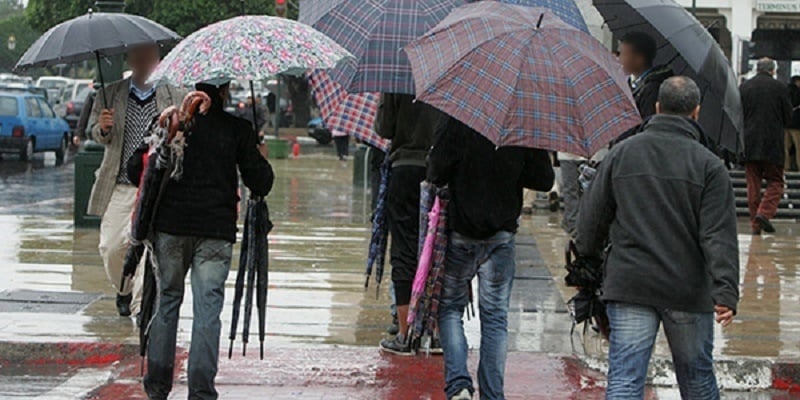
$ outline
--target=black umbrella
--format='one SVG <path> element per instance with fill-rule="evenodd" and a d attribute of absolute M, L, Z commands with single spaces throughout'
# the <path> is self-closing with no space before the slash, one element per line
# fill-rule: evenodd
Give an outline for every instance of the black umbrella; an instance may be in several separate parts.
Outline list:
<path fill-rule="evenodd" d="M 243 320 L 242 340 L 243 344 L 243 355 L 246 355 L 246 348 L 249 340 L 250 324 L 252 313 L 254 293 L 259 320 L 260 358 L 264 358 L 264 344 L 266 321 L 266 307 L 268 284 L 268 244 L 267 237 L 273 226 L 269 218 L 268 206 L 262 197 L 249 199 L 246 213 L 240 259 L 235 288 L 231 330 L 230 335 L 229 358 L 232 357 L 234 343 L 243 297 L 245 302 L 245 314 Z"/>
<path fill-rule="evenodd" d="M 683 7 L 672 0 L 593 0 L 594 4 L 615 36 L 620 37 L 629 32 L 637 31 L 647 33 L 656 40 L 659 48 L 656 64 L 669 64 L 676 74 L 689 76 L 696 81 L 702 92 L 702 99 L 700 122 L 709 138 L 723 149 L 738 155 L 743 149 L 741 136 L 743 132 L 742 108 L 735 74 L 718 44 L 703 25 Z"/>
<path fill-rule="evenodd" d="M 98 61 L 98 72 L 101 58 L 126 53 L 131 47 L 147 44 L 166 44 L 182 39 L 177 33 L 155 22 L 140 16 L 121 13 L 94 13 L 90 10 L 87 14 L 64 22 L 50 29 L 37 40 L 25 53 L 18 62 L 15 69 L 21 69 L 73 63 L 94 59 Z M 105 83 L 101 72 L 99 77 L 101 86 Z M 103 102 L 108 104 L 104 96 Z"/>

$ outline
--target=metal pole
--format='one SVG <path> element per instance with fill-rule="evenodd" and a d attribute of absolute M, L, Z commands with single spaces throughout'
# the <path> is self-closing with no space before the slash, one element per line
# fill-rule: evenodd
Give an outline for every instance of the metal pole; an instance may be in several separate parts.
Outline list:
<path fill-rule="evenodd" d="M 692 15 L 696 17 L 697 13 L 697 2 L 696 0 L 692 0 Z"/>
<path fill-rule="evenodd" d="M 275 110 L 276 110 L 276 117 L 275 130 L 274 134 L 277 139 L 279 136 L 279 129 L 281 122 L 282 118 L 281 101 L 281 89 L 282 83 L 281 76 L 277 74 L 277 90 Z"/>

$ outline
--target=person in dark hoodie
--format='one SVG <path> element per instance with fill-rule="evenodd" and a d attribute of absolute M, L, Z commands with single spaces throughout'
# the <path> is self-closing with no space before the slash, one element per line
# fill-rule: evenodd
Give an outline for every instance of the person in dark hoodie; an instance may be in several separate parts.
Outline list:
<path fill-rule="evenodd" d="M 656 108 L 658 113 L 648 121 L 643 132 L 614 147 L 604 159 L 583 198 L 578 219 L 577 249 L 581 256 L 600 257 L 607 251 L 602 296 L 606 304 L 611 330 L 610 337 L 607 399 L 643 399 L 648 366 L 659 327 L 662 323 L 671 350 L 681 396 L 685 399 L 719 399 L 719 393 L 713 367 L 714 320 L 726 327 L 732 322 L 739 299 L 739 262 L 735 198 L 728 172 L 721 160 L 700 143 L 701 133 L 697 120 L 700 110 L 700 90 L 690 78 L 673 76 L 662 84 Z M 674 159 L 677 154 L 681 161 L 663 162 Z"/>
<path fill-rule="evenodd" d="M 655 105 L 657 101 L 660 84 L 674 75 L 670 65 L 653 66 L 657 53 L 657 45 L 655 40 L 647 34 L 642 32 L 630 32 L 622 37 L 619 48 L 620 54 L 619 59 L 625 73 L 632 77 L 629 81 L 638 110 L 643 120 L 656 113 Z"/>
<path fill-rule="evenodd" d="M 391 176 L 388 187 L 387 204 L 387 216 L 391 239 L 390 257 L 392 281 L 394 286 L 399 328 L 399 332 L 395 337 L 382 340 L 379 345 L 382 351 L 400 355 L 413 355 L 411 344 L 406 338 L 408 309 L 411 297 L 412 286 L 417 267 L 419 224 L 420 184 L 425 180 L 426 168 L 426 156 L 433 142 L 434 132 L 441 113 L 431 106 L 421 102 L 416 102 L 413 95 L 385 93 L 382 97 L 376 123 L 376 131 L 381 137 L 392 140 L 389 155 L 391 163 Z"/>
<path fill-rule="evenodd" d="M 438 186 L 449 186 L 451 198 L 448 208 L 448 222 L 451 233 L 445 260 L 445 275 L 440 302 L 438 323 L 445 362 L 447 399 L 470 400 L 474 391 L 472 379 L 467 368 L 468 345 L 464 334 L 462 317 L 468 301 L 470 283 L 477 274 L 479 280 L 479 302 L 481 325 L 480 363 L 478 369 L 478 382 L 482 400 L 504 400 L 504 376 L 507 347 L 507 316 L 515 269 L 515 236 L 523 203 L 523 188 L 547 192 L 554 184 L 554 173 L 549 155 L 546 151 L 519 147 L 496 147 L 491 141 L 454 118 L 441 120 L 428 160 L 427 180 Z"/>
<path fill-rule="evenodd" d="M 148 366 L 144 382 L 145 391 L 151 400 L 167 399 L 172 387 L 175 362 L 175 348 L 180 306 L 183 300 L 185 275 L 191 270 L 191 284 L 193 296 L 193 325 L 188 367 L 189 399 L 218 399 L 215 387 L 221 326 L 220 317 L 224 302 L 225 282 L 228 276 L 237 229 L 238 180 L 237 169 L 244 183 L 255 196 L 265 196 L 270 192 L 274 179 L 273 171 L 266 158 L 266 149 L 258 144 L 258 138 L 250 122 L 224 112 L 224 105 L 228 95 L 228 82 L 220 85 L 198 84 L 196 89 L 210 95 L 212 106 L 206 115 L 197 115 L 193 127 L 187 133 L 187 146 L 184 151 L 183 172 L 180 180 L 171 180 L 164 190 L 154 222 L 155 237 L 154 244 L 160 282 L 159 303 L 151 327 L 147 358 Z"/>

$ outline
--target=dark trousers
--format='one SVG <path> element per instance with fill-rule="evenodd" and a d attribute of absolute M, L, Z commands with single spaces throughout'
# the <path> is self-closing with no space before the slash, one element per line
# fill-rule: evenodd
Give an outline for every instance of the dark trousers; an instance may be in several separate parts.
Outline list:
<path fill-rule="evenodd" d="M 396 302 L 397 306 L 404 306 L 409 304 L 411 295 L 411 288 L 416 272 L 419 241 L 419 221 L 420 183 L 426 179 L 426 168 L 418 166 L 400 166 L 392 169 L 392 175 L 388 186 L 387 201 L 388 220 L 390 229 L 391 239 L 390 255 L 392 270 L 392 280 L 395 286 Z"/>
<path fill-rule="evenodd" d="M 349 136 L 334 136 L 333 139 L 335 143 L 336 148 L 338 157 L 342 159 L 348 155 L 349 151 Z"/>
<path fill-rule="evenodd" d="M 748 201 L 751 223 L 754 230 L 759 229 L 759 225 L 755 220 L 756 215 L 760 215 L 768 219 L 773 219 L 777 212 L 777 209 L 784 192 L 784 174 L 783 167 L 766 162 L 749 162 L 745 164 L 746 170 L 747 192 Z M 767 183 L 766 189 L 762 196 L 762 181 Z"/>

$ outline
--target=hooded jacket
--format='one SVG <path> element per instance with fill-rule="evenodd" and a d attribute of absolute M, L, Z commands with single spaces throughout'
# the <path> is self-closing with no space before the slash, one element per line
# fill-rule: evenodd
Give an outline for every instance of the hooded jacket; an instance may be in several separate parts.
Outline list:
<path fill-rule="evenodd" d="M 604 160 L 583 199 L 579 214 L 577 241 L 579 253 L 586 256 L 600 256 L 609 241 L 602 295 L 603 301 L 614 301 L 698 313 L 712 313 L 715 305 L 724 305 L 735 311 L 738 303 L 739 266 L 735 198 L 728 172 L 722 162 L 698 141 L 701 135 L 698 125 L 683 116 L 655 115 L 648 123 L 644 131 L 614 147 Z"/>

